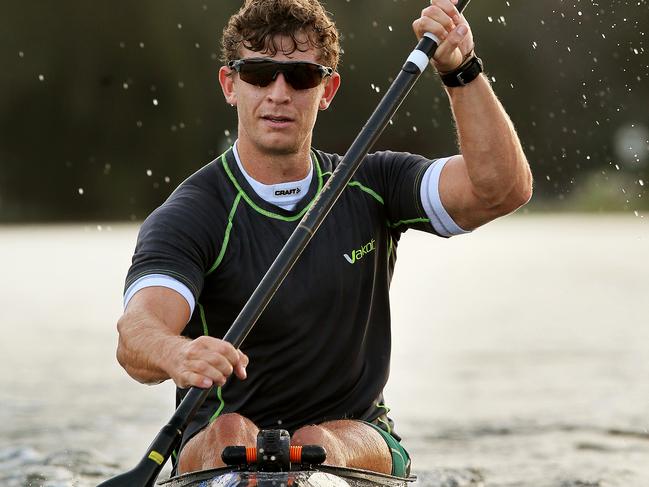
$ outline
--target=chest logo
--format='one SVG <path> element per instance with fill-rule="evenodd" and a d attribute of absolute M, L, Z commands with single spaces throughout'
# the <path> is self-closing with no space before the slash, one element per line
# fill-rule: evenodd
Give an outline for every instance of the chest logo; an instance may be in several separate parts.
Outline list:
<path fill-rule="evenodd" d="M 274 192 L 275 196 L 284 196 L 297 195 L 301 192 L 300 188 L 292 188 L 294 189 L 282 190 L 277 190 Z"/>
<path fill-rule="evenodd" d="M 360 249 L 352 250 L 349 256 L 347 253 L 343 254 L 344 258 L 351 264 L 355 264 L 356 262 L 360 260 L 366 255 L 374 251 L 375 249 L 375 239 L 372 239 L 371 241 L 364 245 Z"/>

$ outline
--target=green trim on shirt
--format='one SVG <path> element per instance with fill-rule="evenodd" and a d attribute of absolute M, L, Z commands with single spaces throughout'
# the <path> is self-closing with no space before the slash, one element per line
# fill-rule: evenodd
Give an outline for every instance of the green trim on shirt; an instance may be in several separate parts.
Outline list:
<path fill-rule="evenodd" d="M 316 155 L 312 152 L 312 160 L 316 168 L 318 181 L 318 188 L 316 194 L 309 204 L 301 211 L 297 214 L 293 216 L 285 216 L 262 209 L 257 205 L 243 189 L 236 179 L 228 165 L 224 153 L 221 157 L 222 164 L 229 178 L 245 201 L 257 212 L 265 216 L 283 221 L 290 222 L 298 220 L 306 213 L 321 190 L 323 185 L 323 175 Z"/>
<path fill-rule="evenodd" d="M 213 272 L 220 264 L 224 256 L 227 247 L 229 242 L 230 234 L 232 227 L 235 214 L 242 196 L 240 192 L 234 201 L 228 217 L 228 224 L 225 233 L 223 242 L 221 247 L 220 252 L 214 264 L 206 274 L 206 277 Z"/>
<path fill-rule="evenodd" d="M 395 228 L 402 225 L 408 225 L 418 223 L 430 223 L 430 220 L 427 218 L 415 218 L 417 219 L 404 220 L 398 221 L 400 222 L 392 223 L 388 222 L 388 226 L 391 228 Z"/>
<path fill-rule="evenodd" d="M 381 204 L 384 205 L 384 200 L 377 192 L 370 188 L 357 181 L 350 181 L 346 186 L 356 187 L 369 194 L 374 198 Z M 323 176 L 327 175 L 332 177 L 332 172 L 324 172 Z"/>

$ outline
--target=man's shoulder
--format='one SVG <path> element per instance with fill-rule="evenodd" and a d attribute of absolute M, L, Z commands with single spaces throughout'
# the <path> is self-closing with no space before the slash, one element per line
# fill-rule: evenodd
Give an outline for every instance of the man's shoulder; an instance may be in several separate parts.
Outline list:
<path fill-rule="evenodd" d="M 176 198 L 180 196 L 185 197 L 189 195 L 196 196 L 213 197 L 222 191 L 224 186 L 228 184 L 227 178 L 225 177 L 221 161 L 221 157 L 219 157 L 201 167 L 185 179 L 174 191 L 168 199 Z"/>
<path fill-rule="evenodd" d="M 421 155 L 403 151 L 381 150 L 366 154 L 359 168 L 359 171 L 366 169 L 370 170 L 386 164 L 403 163 L 413 162 L 411 163 L 434 162 L 436 159 L 429 159 Z M 323 168 L 323 172 L 331 171 L 335 170 L 344 157 L 336 153 L 331 153 L 314 149 L 314 150 L 323 166 L 327 166 L 327 170 Z"/>
<path fill-rule="evenodd" d="M 224 174 L 223 168 L 219 157 L 200 168 L 184 180 L 169 196 L 164 203 L 154 210 L 148 217 L 146 221 L 159 220 L 164 220 L 170 225 L 177 221 L 181 224 L 188 221 L 199 223 L 203 221 L 207 224 L 213 224 L 217 220 L 221 220 L 223 215 L 227 219 L 227 212 L 236 195 L 236 191 Z"/>

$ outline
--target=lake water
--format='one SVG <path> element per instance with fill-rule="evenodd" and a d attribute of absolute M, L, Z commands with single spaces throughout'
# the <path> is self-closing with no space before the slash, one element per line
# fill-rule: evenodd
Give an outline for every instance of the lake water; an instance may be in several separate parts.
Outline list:
<path fill-rule="evenodd" d="M 645 219 L 632 216 L 523 216 L 504 218 L 470 235 L 444 240 L 408 231 L 401 243 L 392 292 L 394 341 L 392 376 L 385 396 L 423 486 L 554 486 L 558 487 L 649 486 L 649 225 Z M 90 486 L 136 463 L 173 410 L 172 385 L 142 386 L 129 379 L 115 361 L 116 321 L 121 311 L 121 289 L 138 229 L 133 225 L 0 227 L 0 323 L 2 327 L 0 387 L 0 485 L 10 487 L 42 486 L 47 487 Z"/>

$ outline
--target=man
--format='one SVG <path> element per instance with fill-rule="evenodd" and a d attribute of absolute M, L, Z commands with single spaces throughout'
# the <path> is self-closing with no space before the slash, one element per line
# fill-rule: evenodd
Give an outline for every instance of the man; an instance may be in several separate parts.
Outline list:
<path fill-rule="evenodd" d="M 341 158 L 310 148 L 317 112 L 328 108 L 340 85 L 338 32 L 317 0 L 248 0 L 223 31 L 224 65 L 218 75 L 226 101 L 238 111 L 238 140 L 226 153 L 187 179 L 143 224 L 126 285 L 124 314 L 119 321 L 118 359 L 132 377 L 147 384 L 172 379 L 178 387 L 179 400 L 189 386 L 215 387 L 185 434 L 176 464 L 179 473 L 219 466 L 224 445 L 253 445 L 258 428 L 282 427 L 291 431 L 293 444 L 322 444 L 328 452 L 327 463 L 404 475 L 408 472 L 409 458 L 395 433 L 381 394 L 389 372 L 390 336 L 388 293 L 398 238 L 409 227 L 446 237 L 470 231 L 523 205 L 531 196 L 531 173 L 514 130 L 473 54 L 473 39 L 467 21 L 456 11 L 456 0 L 432 0 L 412 26 L 418 38 L 430 31 L 442 41 L 432 62 L 446 84 L 455 85 L 460 71 L 467 85 L 446 88 L 457 126 L 462 154 L 432 161 L 416 155 L 383 152 L 368 156 L 239 351 L 220 340 Z M 233 372 L 238 378 L 221 387 Z"/>

